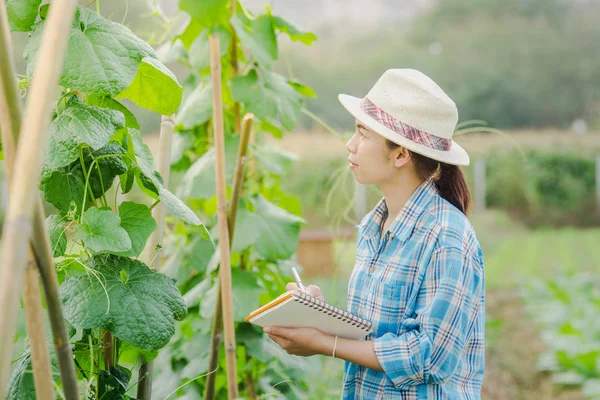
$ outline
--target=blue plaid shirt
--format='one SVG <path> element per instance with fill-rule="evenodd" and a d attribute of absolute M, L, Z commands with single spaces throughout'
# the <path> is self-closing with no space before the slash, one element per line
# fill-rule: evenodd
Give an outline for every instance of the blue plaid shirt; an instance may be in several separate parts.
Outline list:
<path fill-rule="evenodd" d="M 460 211 L 438 194 L 433 181 L 428 180 L 418 187 L 385 234 L 380 234 L 388 210 L 384 199 L 358 224 L 357 254 L 355 267 L 350 278 L 348 296 L 348 310 L 371 321 L 374 331 L 364 340 L 373 340 L 375 353 L 384 371 L 380 372 L 349 362 L 345 366 L 342 399 L 480 399 L 484 370 L 485 296 L 483 254 L 473 229 L 468 220 Z"/>

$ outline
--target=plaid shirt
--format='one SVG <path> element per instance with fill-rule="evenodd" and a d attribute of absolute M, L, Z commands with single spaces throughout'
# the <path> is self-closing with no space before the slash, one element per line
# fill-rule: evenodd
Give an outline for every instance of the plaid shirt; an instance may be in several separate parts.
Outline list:
<path fill-rule="evenodd" d="M 350 278 L 348 296 L 348 310 L 373 322 L 373 332 L 364 340 L 372 340 L 376 356 L 385 372 L 380 372 L 349 362 L 345 362 L 344 381 L 342 399 L 479 399 L 484 372 L 484 343 L 485 309 L 483 254 L 470 222 L 461 212 L 438 194 L 433 181 L 427 180 L 415 191 L 385 234 L 381 237 L 381 228 L 387 213 L 387 206 L 383 198 L 358 226 L 357 253 L 356 264 Z"/>

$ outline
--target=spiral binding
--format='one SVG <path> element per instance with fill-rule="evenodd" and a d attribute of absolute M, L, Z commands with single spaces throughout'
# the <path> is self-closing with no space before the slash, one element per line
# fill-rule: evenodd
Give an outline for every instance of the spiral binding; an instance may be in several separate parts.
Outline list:
<path fill-rule="evenodd" d="M 352 314 L 345 310 L 339 308 L 300 291 L 294 298 L 294 300 L 302 304 L 306 304 L 310 307 L 327 314 L 336 317 L 344 322 L 350 323 L 354 326 L 356 326 L 366 331 L 372 330 L 372 323 L 365 319 Z"/>

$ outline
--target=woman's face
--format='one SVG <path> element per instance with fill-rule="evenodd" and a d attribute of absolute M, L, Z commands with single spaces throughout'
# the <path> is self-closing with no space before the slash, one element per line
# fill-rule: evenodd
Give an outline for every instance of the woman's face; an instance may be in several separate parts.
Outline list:
<path fill-rule="evenodd" d="M 389 181 L 395 176 L 398 171 L 395 165 L 396 151 L 391 151 L 387 146 L 385 138 L 365 127 L 360 121 L 356 121 L 356 130 L 354 134 L 346 144 L 346 148 L 350 153 L 348 158 L 350 167 L 354 174 L 355 179 L 362 184 L 372 184 L 381 185 Z"/>

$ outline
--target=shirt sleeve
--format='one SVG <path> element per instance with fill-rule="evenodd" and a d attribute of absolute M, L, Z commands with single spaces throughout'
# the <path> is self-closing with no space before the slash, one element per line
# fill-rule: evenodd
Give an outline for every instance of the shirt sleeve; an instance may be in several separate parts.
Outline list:
<path fill-rule="evenodd" d="M 483 264 L 475 257 L 466 257 L 460 248 L 452 247 L 443 247 L 434 252 L 426 269 L 424 278 L 418 294 L 418 307 L 414 314 L 402 321 L 399 335 L 388 333 L 373 340 L 375 354 L 384 371 L 396 387 L 401 389 L 420 384 L 439 384 L 447 380 L 453 375 L 470 334 L 472 327 L 480 308 L 483 285 Z"/>

